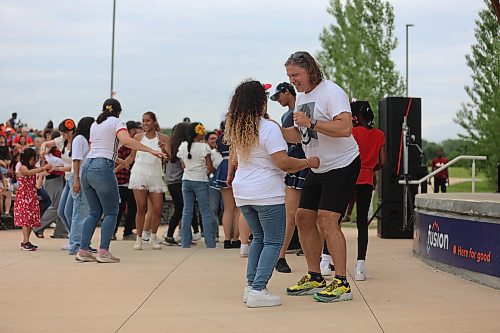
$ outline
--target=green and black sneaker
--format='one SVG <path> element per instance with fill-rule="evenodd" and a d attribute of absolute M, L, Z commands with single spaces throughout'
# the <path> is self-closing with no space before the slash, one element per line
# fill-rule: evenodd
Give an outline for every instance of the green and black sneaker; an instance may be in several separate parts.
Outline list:
<path fill-rule="evenodd" d="M 331 284 L 323 290 L 314 294 L 313 297 L 315 301 L 327 303 L 352 300 L 352 292 L 349 284 L 343 284 L 340 279 L 334 278 Z"/>
<path fill-rule="evenodd" d="M 313 294 L 322 290 L 326 287 L 326 282 L 324 279 L 320 282 L 315 281 L 311 279 L 311 275 L 307 274 L 295 285 L 291 286 L 286 289 L 286 294 L 292 296 L 309 295 L 313 295 Z"/>

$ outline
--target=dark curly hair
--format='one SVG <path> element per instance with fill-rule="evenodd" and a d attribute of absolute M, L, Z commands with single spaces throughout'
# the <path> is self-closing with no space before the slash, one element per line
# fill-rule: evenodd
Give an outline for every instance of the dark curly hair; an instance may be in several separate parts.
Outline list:
<path fill-rule="evenodd" d="M 294 65 L 305 69 L 309 76 L 310 83 L 313 85 L 318 85 L 324 80 L 324 76 L 319 64 L 317 62 L 308 52 L 304 51 L 299 51 L 292 54 L 288 59 L 285 64 L 285 66 Z"/>
<path fill-rule="evenodd" d="M 235 149 L 241 158 L 245 160 L 249 158 L 251 150 L 258 142 L 260 118 L 263 116 L 267 103 L 267 97 L 265 89 L 261 82 L 257 81 L 244 81 L 236 88 L 232 98 L 226 118 L 224 137 L 225 142 L 229 145 L 231 150 Z"/>

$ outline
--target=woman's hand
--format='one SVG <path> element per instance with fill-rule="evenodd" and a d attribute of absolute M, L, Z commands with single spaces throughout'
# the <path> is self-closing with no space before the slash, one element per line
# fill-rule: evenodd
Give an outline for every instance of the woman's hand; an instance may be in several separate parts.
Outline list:
<path fill-rule="evenodd" d="M 307 164 L 308 164 L 310 168 L 318 168 L 320 164 L 320 160 L 319 157 L 315 156 L 308 158 L 307 159 Z"/>
<path fill-rule="evenodd" d="M 78 178 L 74 178 L 73 186 L 73 190 L 75 193 L 79 193 L 80 191 L 81 186 L 80 183 L 80 179 Z"/>
<path fill-rule="evenodd" d="M 164 153 L 163 152 L 151 149 L 149 152 L 151 154 L 156 157 L 157 157 L 161 159 L 166 158 L 164 159 L 168 158 L 168 154 Z"/>

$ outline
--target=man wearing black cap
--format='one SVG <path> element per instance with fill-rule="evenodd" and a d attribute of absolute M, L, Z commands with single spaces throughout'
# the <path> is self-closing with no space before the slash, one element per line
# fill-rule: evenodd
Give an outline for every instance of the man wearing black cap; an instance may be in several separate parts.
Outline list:
<path fill-rule="evenodd" d="M 300 249 L 297 233 L 294 236 L 295 228 L 295 216 L 299 203 L 302 186 L 309 169 L 307 169 L 294 173 L 286 174 L 285 181 L 286 186 L 285 191 L 286 225 L 285 237 L 275 269 L 279 272 L 284 273 L 291 273 L 291 269 L 287 263 L 285 257 L 286 252 L 293 238 L 292 248 L 296 249 Z M 282 128 L 294 127 L 293 114 L 296 98 L 296 93 L 294 88 L 289 82 L 283 82 L 277 85 L 275 93 L 269 98 L 273 101 L 277 101 L 282 107 L 288 107 L 288 110 L 281 116 Z M 300 144 L 292 144 L 288 143 L 288 155 L 297 158 L 305 158 L 305 155 Z"/>
<path fill-rule="evenodd" d="M 119 189 L 120 201 L 117 217 L 117 221 L 113 238 L 116 239 L 116 234 L 121 218 L 126 206 L 127 208 L 127 213 L 123 235 L 123 240 L 135 240 L 136 236 L 132 233 L 135 228 L 135 218 L 137 209 L 134 195 L 132 190 L 128 188 L 130 176 L 130 167 L 126 168 L 117 164 L 115 170 Z M 127 121 L 126 125 L 129 135 L 133 138 L 140 128 L 136 121 Z M 127 161 L 127 159 L 131 153 L 131 149 L 122 144 L 118 151 L 118 158 Z"/>

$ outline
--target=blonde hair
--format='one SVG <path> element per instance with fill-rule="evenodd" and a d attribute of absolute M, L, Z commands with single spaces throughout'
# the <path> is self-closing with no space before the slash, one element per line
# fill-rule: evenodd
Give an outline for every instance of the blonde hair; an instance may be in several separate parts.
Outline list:
<path fill-rule="evenodd" d="M 259 128 L 260 120 L 267 102 L 267 98 L 264 86 L 258 81 L 245 81 L 236 88 L 230 104 L 226 119 L 226 125 L 224 133 L 224 140 L 229 145 L 232 152 L 236 152 L 238 156 L 245 160 L 249 159 L 251 151 L 259 142 Z"/>

